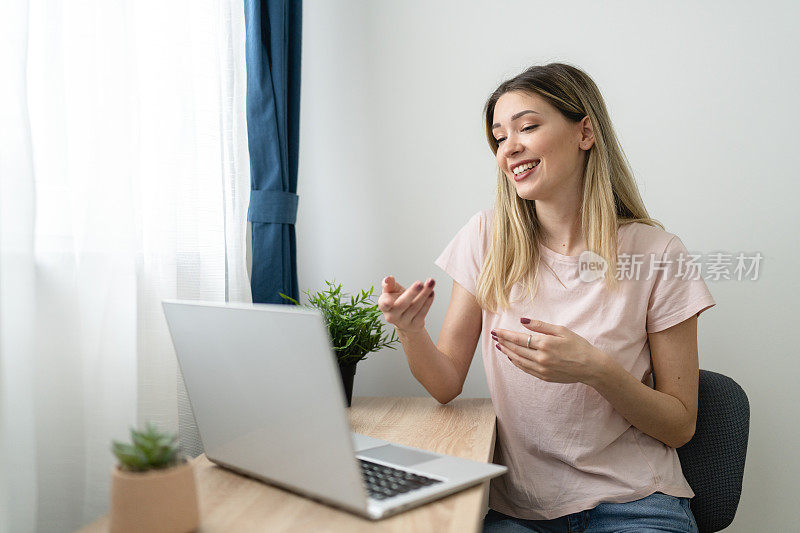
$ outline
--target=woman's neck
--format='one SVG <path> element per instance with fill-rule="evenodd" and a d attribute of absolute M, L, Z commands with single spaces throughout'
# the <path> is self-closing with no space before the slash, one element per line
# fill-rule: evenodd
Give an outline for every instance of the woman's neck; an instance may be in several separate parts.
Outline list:
<path fill-rule="evenodd" d="M 536 214 L 539 224 L 543 231 L 543 242 L 546 247 L 558 253 L 569 256 L 578 255 L 587 249 L 580 221 L 580 202 L 573 198 L 567 199 L 563 197 L 559 200 L 535 200 Z"/>

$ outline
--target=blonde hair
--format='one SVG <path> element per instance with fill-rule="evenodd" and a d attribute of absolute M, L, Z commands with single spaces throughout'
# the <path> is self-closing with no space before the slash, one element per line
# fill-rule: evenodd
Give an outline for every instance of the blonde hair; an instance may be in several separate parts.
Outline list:
<path fill-rule="evenodd" d="M 664 229 L 662 224 L 650 217 L 643 203 L 627 159 L 615 133 L 602 96 L 593 80 L 577 67 L 562 63 L 551 63 L 546 65 L 530 67 L 518 75 L 500 84 L 487 100 L 484 111 L 487 140 L 493 153 L 497 154 L 498 144 L 492 133 L 493 116 L 496 103 L 503 94 L 516 91 L 540 96 L 557 109 L 570 122 L 577 123 L 587 115 L 593 127 L 594 143 L 589 151 L 582 179 L 583 187 L 580 221 L 588 249 L 604 258 L 609 266 L 605 274 L 606 287 L 610 290 L 617 289 L 617 232 L 620 225 L 638 222 Z M 477 284 L 476 299 L 482 307 L 495 313 L 498 306 L 506 310 L 510 305 L 508 297 L 512 286 L 519 281 L 526 287 L 532 301 L 538 287 L 539 245 L 542 241 L 542 231 L 537 218 L 534 202 L 520 197 L 498 164 L 497 171 L 497 187 L 491 243 L 484 260 Z"/>

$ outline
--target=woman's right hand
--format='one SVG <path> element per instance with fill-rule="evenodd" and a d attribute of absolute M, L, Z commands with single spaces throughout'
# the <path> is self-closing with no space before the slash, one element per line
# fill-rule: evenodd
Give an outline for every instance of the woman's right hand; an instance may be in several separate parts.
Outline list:
<path fill-rule="evenodd" d="M 424 319 L 434 299 L 434 290 L 435 281 L 431 277 L 424 283 L 416 281 L 410 288 L 406 289 L 396 282 L 392 276 L 387 276 L 382 282 L 382 293 L 378 300 L 378 307 L 382 312 L 387 323 L 393 324 L 399 333 L 409 333 L 424 330 L 425 324 Z"/>

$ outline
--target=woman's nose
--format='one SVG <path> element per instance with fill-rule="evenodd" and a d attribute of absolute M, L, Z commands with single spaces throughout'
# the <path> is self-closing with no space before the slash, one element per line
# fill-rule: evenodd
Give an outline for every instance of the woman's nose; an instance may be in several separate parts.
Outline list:
<path fill-rule="evenodd" d="M 512 156 L 517 153 L 521 150 L 521 146 L 517 136 L 510 136 L 502 143 L 501 147 L 502 153 L 504 157 L 508 157 Z"/>

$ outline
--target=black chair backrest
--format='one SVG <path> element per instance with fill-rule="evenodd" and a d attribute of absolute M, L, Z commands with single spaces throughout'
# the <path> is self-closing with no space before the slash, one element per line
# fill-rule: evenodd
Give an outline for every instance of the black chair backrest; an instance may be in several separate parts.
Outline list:
<path fill-rule="evenodd" d="M 701 369 L 699 379 L 698 415 L 695 434 L 689 442 L 677 450 L 685 478 L 695 493 L 690 505 L 700 533 L 717 532 L 727 527 L 732 522 L 740 499 L 748 440 L 750 411 L 748 398 L 743 390 L 733 379 L 721 374 Z"/>

